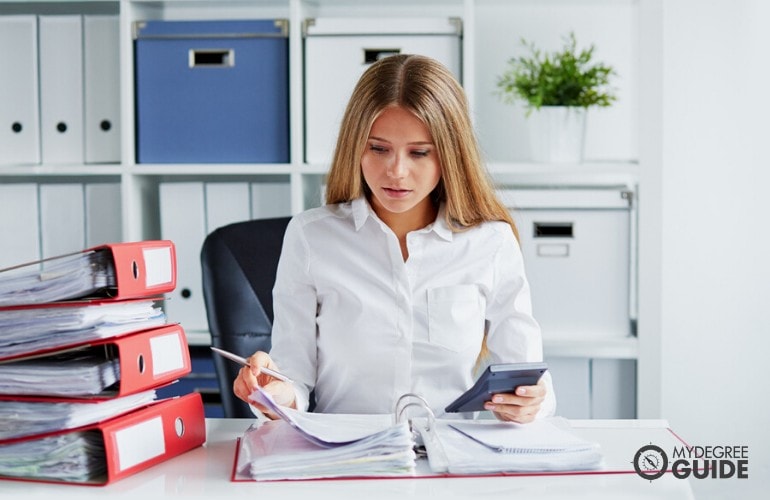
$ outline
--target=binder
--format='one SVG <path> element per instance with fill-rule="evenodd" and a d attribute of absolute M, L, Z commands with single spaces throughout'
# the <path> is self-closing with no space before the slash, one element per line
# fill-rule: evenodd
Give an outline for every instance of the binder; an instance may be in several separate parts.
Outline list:
<path fill-rule="evenodd" d="M 205 184 L 206 222 L 206 230 L 207 234 L 222 226 L 235 222 L 244 221 L 250 219 L 250 196 L 248 183 L 242 182 L 217 182 Z"/>
<path fill-rule="evenodd" d="M 38 86 L 38 33 L 36 17 L 31 15 L 16 15 L 12 16 L 0 16 L 0 90 L 0 154 L 0 164 L 40 164 L 40 132 Z"/>
<path fill-rule="evenodd" d="M 83 51 L 85 111 L 84 118 L 85 144 L 85 163 L 116 163 L 120 161 L 121 150 L 120 143 L 120 70 L 119 25 L 118 15 L 83 15 Z"/>
<path fill-rule="evenodd" d="M 292 215 L 291 204 L 291 191 L 289 182 L 274 182 L 263 181 L 251 183 L 251 197 L 252 201 L 251 210 L 251 218 L 254 219 L 284 217 Z"/>
<path fill-rule="evenodd" d="M 40 15 L 39 20 L 40 103 L 41 115 L 41 155 L 43 163 L 84 163 L 83 95 L 82 18 L 74 15 Z"/>
<path fill-rule="evenodd" d="M 76 251 L 85 247 L 85 210 L 83 194 L 83 185 L 78 183 L 56 184 L 39 184 L 41 247 L 43 259 Z"/>
<path fill-rule="evenodd" d="M 85 183 L 85 246 L 91 247 L 108 242 L 117 242 L 122 241 L 121 184 L 112 182 L 108 183 Z"/>
<path fill-rule="evenodd" d="M 157 296 L 175 290 L 177 279 L 176 245 L 170 240 L 145 240 L 145 241 L 109 243 L 39 261 L 28 262 L 15 267 L 0 270 L 0 307 L 44 303 L 72 299 L 96 298 L 113 301 L 145 297 Z M 40 270 L 40 262 L 44 269 Z"/>
<path fill-rule="evenodd" d="M 83 474 L 75 477 L 32 475 L 26 470 L 12 470 L 0 469 L 0 478 L 38 482 L 78 484 L 105 485 L 129 476 L 201 446 L 206 440 L 205 420 L 201 395 L 196 393 L 171 399 L 161 400 L 146 407 L 100 423 L 69 431 L 60 432 L 7 444 L 0 444 L 0 453 L 13 453 L 27 446 L 36 444 L 52 453 L 58 451 L 59 446 L 47 445 L 44 439 L 78 434 L 90 436 L 93 447 L 88 449 L 91 460 Z M 36 462 L 44 461 L 48 455 L 38 452 Z"/>
<path fill-rule="evenodd" d="M 205 223 L 205 203 L 203 182 L 166 182 L 159 185 L 161 234 L 163 238 L 174 241 L 177 249 L 178 266 L 179 272 L 178 285 L 165 304 L 166 311 L 171 321 L 180 322 L 187 332 L 194 331 L 206 331 L 208 326 L 202 290 L 202 280 L 200 258 L 200 252 L 206 232 Z"/>
<path fill-rule="evenodd" d="M 38 200 L 38 189 L 35 183 L 8 183 L 0 185 L 0 235 L 4 235 L 2 244 L 0 244 L 0 269 L 10 266 L 31 258 L 40 259 Z"/>
<path fill-rule="evenodd" d="M 41 396 L 67 398 L 112 399 L 167 385 L 191 372 L 191 361 L 184 330 L 179 324 L 172 324 L 117 337 L 91 342 L 79 342 L 40 354 L 34 353 L 21 356 L 0 363 L 0 394 L 22 396 Z M 91 376 L 96 370 L 86 371 L 79 367 L 87 363 L 91 367 L 107 365 L 108 372 L 113 372 L 115 383 L 103 376 Z M 60 386 L 48 378 L 57 375 L 66 379 Z M 82 372 L 81 379 L 76 375 Z"/>
<path fill-rule="evenodd" d="M 597 443 L 577 436 L 559 424 L 559 419 L 543 419 L 527 424 L 492 420 L 436 419 L 425 399 L 416 394 L 404 394 L 398 401 L 392 414 L 313 414 L 279 406 L 267 392 L 258 387 L 250 397 L 280 417 L 276 420 L 262 420 L 247 430 L 237 444 L 232 481 L 254 480 L 259 481 L 298 479 L 388 477 L 405 477 L 446 475 L 533 473 L 559 473 L 600 469 L 603 463 L 603 456 Z M 414 448 L 427 455 L 430 470 L 424 474 L 418 471 Z"/>

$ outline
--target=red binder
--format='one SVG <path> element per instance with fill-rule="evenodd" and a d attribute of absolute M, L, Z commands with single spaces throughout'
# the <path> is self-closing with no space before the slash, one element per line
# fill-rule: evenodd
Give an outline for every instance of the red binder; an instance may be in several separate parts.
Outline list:
<path fill-rule="evenodd" d="M 171 240 L 152 240 L 136 242 L 110 244 L 92 248 L 92 250 L 107 249 L 112 253 L 116 274 L 117 287 L 110 296 L 114 299 L 126 299 L 164 293 L 172 291 L 176 288 L 177 270 L 175 247 Z"/>
<path fill-rule="evenodd" d="M 106 399 L 128 395 L 168 384 L 190 373 L 191 369 L 191 361 L 185 332 L 179 323 L 168 325 L 93 342 L 83 342 L 46 352 L 43 357 L 38 353 L 32 356 L 19 356 L 8 362 L 31 360 L 46 362 L 49 357 L 75 351 L 80 352 L 88 351 L 97 352 L 107 358 L 118 360 L 120 372 L 118 387 L 98 394 L 62 394 L 51 391 L 50 386 L 41 387 L 32 382 L 28 391 L 15 391 L 9 394 L 19 401 L 27 396 L 48 396 L 53 397 Z"/>
<path fill-rule="evenodd" d="M 26 441 L 40 440 L 46 437 L 59 436 L 68 432 L 81 432 L 96 431 L 98 435 L 98 443 L 104 450 L 104 455 L 98 454 L 93 455 L 99 465 L 106 468 L 106 473 L 88 480 L 66 480 L 52 477 L 30 476 L 0 476 L 1 479 L 70 484 L 104 485 L 131 475 L 172 458 L 202 445 L 206 438 L 204 408 L 201 396 L 196 392 L 175 398 L 162 400 L 140 409 L 100 423 L 67 431 L 33 436 Z"/>
<path fill-rule="evenodd" d="M 6 298 L 0 297 L 0 303 L 3 307 L 64 300 L 93 298 L 115 300 L 120 300 L 158 295 L 175 290 L 177 278 L 177 266 L 175 246 L 171 240 L 147 240 L 143 241 L 104 244 L 73 253 L 30 262 L 0 270 L 0 280 L 12 278 L 22 273 L 32 276 L 40 274 L 40 283 L 44 284 L 49 278 L 39 269 L 42 263 L 54 264 L 57 260 L 63 262 L 80 254 L 96 252 L 106 252 L 114 271 L 111 284 L 99 290 L 85 289 L 81 293 L 71 292 L 69 297 L 40 298 L 40 292 L 33 289 L 16 297 Z M 74 266 L 69 272 L 85 272 Z M 67 275 L 63 273 L 58 277 L 66 279 Z"/>

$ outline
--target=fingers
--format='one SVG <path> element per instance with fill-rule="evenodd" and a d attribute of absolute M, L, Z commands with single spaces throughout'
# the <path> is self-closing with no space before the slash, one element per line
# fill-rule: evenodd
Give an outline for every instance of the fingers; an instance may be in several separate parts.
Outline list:
<path fill-rule="evenodd" d="M 544 400 L 546 395 L 545 383 L 539 383 L 538 385 L 517 387 L 515 394 L 494 394 L 492 401 L 485 404 L 485 409 L 493 411 L 499 420 L 527 423 L 533 421 L 537 415 Z"/>
<path fill-rule="evenodd" d="M 255 391 L 257 387 L 261 387 L 270 394 L 276 403 L 283 406 L 296 407 L 296 395 L 291 384 L 281 381 L 261 372 L 261 368 L 265 367 L 277 370 L 278 368 L 267 353 L 259 351 L 247 359 L 249 365 L 241 368 L 233 383 L 233 393 L 241 400 L 252 405 L 271 418 L 275 418 L 266 408 L 250 399 L 250 395 Z"/>

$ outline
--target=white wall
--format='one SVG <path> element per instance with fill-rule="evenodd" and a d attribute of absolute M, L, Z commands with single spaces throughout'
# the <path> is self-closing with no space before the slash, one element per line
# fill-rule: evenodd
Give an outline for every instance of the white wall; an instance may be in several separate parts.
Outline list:
<path fill-rule="evenodd" d="M 659 185 L 641 195 L 660 199 L 660 289 L 659 310 L 661 361 L 660 413 L 689 444 L 749 445 L 749 480 L 693 480 L 696 498 L 764 498 L 770 484 L 770 254 L 770 69 L 770 3 L 763 0 L 662 0 L 662 110 Z"/>

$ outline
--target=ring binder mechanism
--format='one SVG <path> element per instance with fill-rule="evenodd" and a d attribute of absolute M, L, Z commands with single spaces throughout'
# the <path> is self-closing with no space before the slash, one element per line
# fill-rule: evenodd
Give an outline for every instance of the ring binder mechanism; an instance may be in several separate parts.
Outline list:
<path fill-rule="evenodd" d="M 433 426 L 435 419 L 435 415 L 426 399 L 419 395 L 414 393 L 406 393 L 397 400 L 394 410 L 395 423 L 401 423 L 406 410 L 411 407 L 415 407 L 420 409 L 424 412 L 428 414 L 427 430 L 430 430 Z M 412 423 L 411 419 L 408 420 L 411 428 Z"/>

